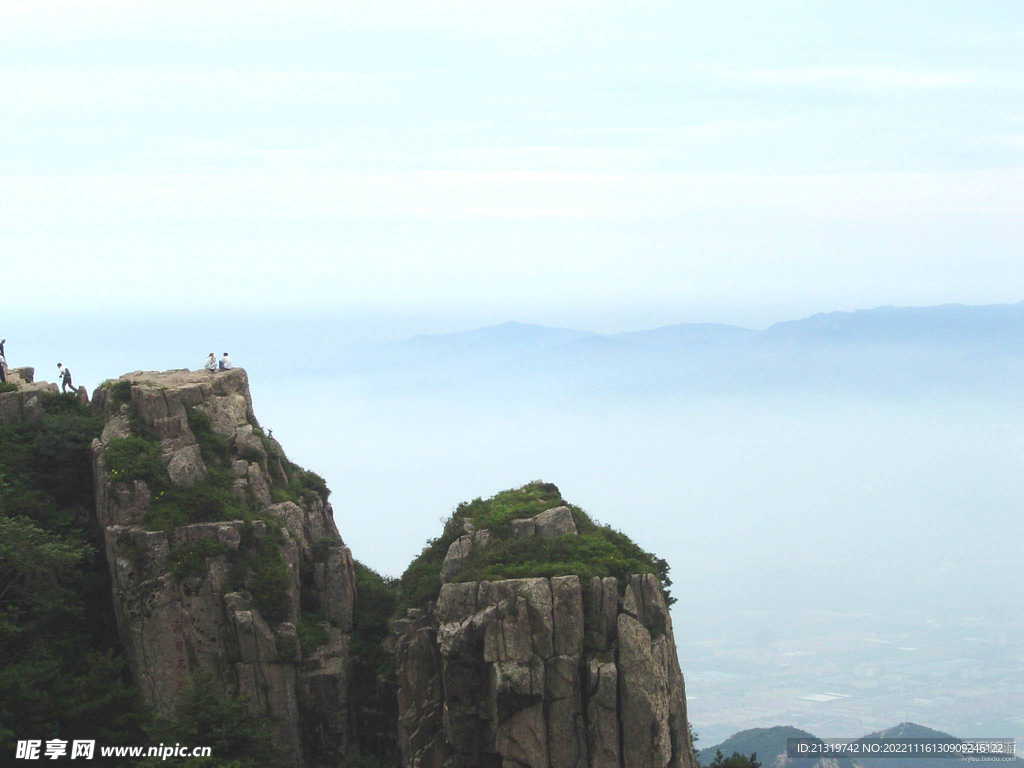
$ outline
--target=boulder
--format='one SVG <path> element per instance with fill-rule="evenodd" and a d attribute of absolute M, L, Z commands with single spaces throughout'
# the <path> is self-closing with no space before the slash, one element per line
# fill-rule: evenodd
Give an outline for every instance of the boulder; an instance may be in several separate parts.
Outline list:
<path fill-rule="evenodd" d="M 205 465 L 202 458 L 199 446 L 196 443 L 182 447 L 170 454 L 167 464 L 167 471 L 171 482 L 177 485 L 190 486 L 194 484 L 205 474 Z"/>
<path fill-rule="evenodd" d="M 553 538 L 568 535 L 577 535 L 578 532 L 569 507 L 562 506 L 542 512 L 533 518 L 536 528 L 536 535 L 543 538 Z"/>

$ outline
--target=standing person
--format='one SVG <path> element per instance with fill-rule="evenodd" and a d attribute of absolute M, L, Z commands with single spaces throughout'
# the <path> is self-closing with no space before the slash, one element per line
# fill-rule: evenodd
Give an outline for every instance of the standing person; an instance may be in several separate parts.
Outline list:
<path fill-rule="evenodd" d="M 232 362 L 227 352 L 224 352 L 222 358 L 219 363 L 219 370 L 223 371 L 232 369 Z"/>
<path fill-rule="evenodd" d="M 206 370 L 212 373 L 217 372 L 217 362 L 215 356 L 213 352 L 209 353 L 209 354 L 204 366 Z"/>
<path fill-rule="evenodd" d="M 59 378 L 61 382 L 62 393 L 67 394 L 67 388 L 70 387 L 72 395 L 73 394 L 77 393 L 72 382 L 72 377 L 69 369 L 62 366 L 59 362 L 57 365 L 59 372 Z"/>
<path fill-rule="evenodd" d="M 7 367 L 4 349 L 6 339 L 0 339 L 0 383 L 6 383 L 7 379 Z"/>

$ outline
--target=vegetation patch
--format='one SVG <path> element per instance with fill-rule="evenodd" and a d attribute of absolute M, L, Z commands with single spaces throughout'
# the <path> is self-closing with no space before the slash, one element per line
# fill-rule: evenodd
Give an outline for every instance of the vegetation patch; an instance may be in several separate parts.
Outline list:
<path fill-rule="evenodd" d="M 265 536 L 256 537 L 254 525 L 248 521 L 243 529 L 239 548 L 233 559 L 232 570 L 229 579 L 229 587 L 235 591 L 248 590 L 257 609 L 268 623 L 276 624 L 286 619 L 289 613 L 288 592 L 290 581 L 286 562 L 281 551 L 285 536 L 276 521 L 267 520 Z"/>
<path fill-rule="evenodd" d="M 297 504 L 304 502 L 308 504 L 314 503 L 318 499 L 326 504 L 329 495 L 329 491 L 325 479 L 316 473 L 302 468 L 289 462 L 287 469 L 290 480 L 286 487 L 276 486 L 271 490 L 272 500 L 276 503 L 290 501 Z"/>
<path fill-rule="evenodd" d="M 212 673 L 201 670 L 195 672 L 183 697 L 171 717 L 156 717 L 147 729 L 149 744 L 179 744 L 210 746 L 212 758 L 150 758 L 138 763 L 143 768 L 154 768 L 171 765 L 204 766 L 208 768 L 283 768 L 291 764 L 273 740 L 273 723 L 268 717 L 255 714 L 248 700 L 227 694 Z"/>
<path fill-rule="evenodd" d="M 114 481 L 121 482 L 143 481 L 154 485 L 158 484 L 165 478 L 166 474 L 158 444 L 136 436 L 112 438 L 105 449 L 104 456 L 108 476 Z"/>
<path fill-rule="evenodd" d="M 151 503 L 145 514 L 144 523 L 149 530 L 167 530 L 197 522 L 211 522 L 227 520 L 251 520 L 256 518 L 256 505 L 252 500 L 241 498 L 234 489 L 235 476 L 231 470 L 231 453 L 228 441 L 214 432 L 208 415 L 196 408 L 188 408 L 187 415 L 189 425 L 195 437 L 207 471 L 202 478 L 190 486 L 172 485 L 160 459 L 158 442 L 137 437 L 126 438 L 148 446 L 159 462 L 159 472 L 154 469 L 146 479 L 150 484 L 153 494 Z"/>
<path fill-rule="evenodd" d="M 108 380 L 101 386 L 107 390 L 109 399 L 112 404 L 117 405 L 131 402 L 131 395 L 132 381 L 120 379 L 118 380 Z"/>
<path fill-rule="evenodd" d="M 318 613 L 308 611 L 303 613 L 297 627 L 297 632 L 303 655 L 310 654 L 328 642 L 330 635 L 326 623 Z"/>
<path fill-rule="evenodd" d="M 354 627 L 351 643 L 353 657 L 352 678 L 353 689 L 364 693 L 353 702 L 353 715 L 356 729 L 360 736 L 361 755 L 347 764 L 379 767 L 399 765 L 400 759 L 393 726 L 397 713 L 393 708 L 393 702 L 380 695 L 382 688 L 378 683 L 379 679 L 395 683 L 396 673 L 393 656 L 384 649 L 384 642 L 388 634 L 388 622 L 397 607 L 398 580 L 384 577 L 356 560 L 354 565 L 358 595 L 355 608 Z"/>
<path fill-rule="evenodd" d="M 459 581 L 499 580 L 532 577 L 551 577 L 575 574 L 583 578 L 611 576 L 625 578 L 632 574 L 654 572 L 652 561 L 644 556 L 635 557 L 625 553 L 600 532 L 577 535 L 569 535 L 556 538 L 522 538 L 497 541 L 475 553 L 459 573 Z"/>
<path fill-rule="evenodd" d="M 147 716 L 127 680 L 110 597 L 111 592 L 101 533 L 95 521 L 91 442 L 102 430 L 102 417 L 72 398 L 42 397 L 43 415 L 39 421 L 0 426 L 0 616 L 0 754 L 14 754 L 14 740 L 26 733 L 57 734 L 63 739 L 94 739 L 106 744 L 143 744 L 141 725 Z"/>
<path fill-rule="evenodd" d="M 509 523 L 512 519 L 528 518 L 547 510 L 565 503 L 557 487 L 553 484 L 533 483 L 518 489 L 506 490 L 485 501 L 478 498 L 463 504 L 456 510 L 455 516 L 471 520 L 476 529 L 487 529 L 494 535 L 501 536 L 508 531 Z"/>
<path fill-rule="evenodd" d="M 11 392 L 19 391 L 19 386 L 13 382 L 0 382 L 0 394 Z"/>
<path fill-rule="evenodd" d="M 465 523 L 470 522 L 475 530 L 487 529 L 491 535 L 487 546 L 474 549 L 459 574 L 459 581 L 496 580 L 515 578 L 578 575 L 582 578 L 614 576 L 620 579 L 639 573 L 653 573 L 659 578 L 667 601 L 671 604 L 669 567 L 666 561 L 644 550 L 624 534 L 608 526 L 598 524 L 578 507 L 566 504 L 556 486 L 543 483 L 534 483 L 520 488 L 502 492 L 487 500 L 477 499 L 460 505 L 446 523 L 441 537 L 434 539 L 410 565 L 400 579 L 398 612 L 436 600 L 440 592 L 440 571 L 449 546 L 465 532 Z M 516 538 L 510 534 L 510 520 L 533 517 L 543 511 L 562 505 L 570 506 L 579 534 L 553 538 Z"/>
<path fill-rule="evenodd" d="M 212 522 L 228 520 L 254 519 L 252 507 L 236 493 L 233 487 L 233 476 L 227 471 L 208 468 L 207 474 L 190 487 L 171 484 L 167 479 L 155 484 L 153 499 L 146 513 L 144 522 L 150 530 L 167 530 L 197 522 Z"/>
<path fill-rule="evenodd" d="M 204 462 L 207 466 L 226 470 L 230 469 L 231 461 L 230 447 L 228 440 L 214 431 L 210 417 L 205 411 L 194 407 L 187 407 L 186 414 L 189 426 L 199 446 Z"/>
<path fill-rule="evenodd" d="M 312 545 L 312 555 L 315 562 L 325 562 L 328 557 L 330 549 L 337 546 L 340 546 L 340 542 L 336 538 L 328 536 L 323 536 L 316 539 Z"/>
<path fill-rule="evenodd" d="M 197 577 L 206 574 L 206 559 L 224 555 L 231 555 L 234 550 L 227 545 L 212 538 L 205 538 L 191 544 L 178 547 L 171 550 L 168 559 L 168 570 L 179 581 L 187 577 Z"/>

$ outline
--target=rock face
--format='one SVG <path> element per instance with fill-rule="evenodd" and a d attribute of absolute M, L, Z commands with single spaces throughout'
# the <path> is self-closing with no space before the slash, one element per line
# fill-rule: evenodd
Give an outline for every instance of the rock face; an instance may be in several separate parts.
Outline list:
<path fill-rule="evenodd" d="M 392 643 L 398 668 L 399 741 L 405 768 L 498 768 L 697 768 L 688 732 L 683 678 L 678 663 L 669 613 L 657 578 L 647 573 L 622 582 L 614 578 L 581 579 L 573 576 L 443 584 L 436 606 L 394 622 Z M 559 514 L 543 518 L 549 525 Z M 536 536 L 540 521 L 532 519 Z"/>
<path fill-rule="evenodd" d="M 279 444 L 263 437 L 253 411 L 245 370 L 222 372 L 134 373 L 97 390 L 93 404 L 107 415 L 102 437 L 93 443 L 97 515 L 103 530 L 113 585 L 113 600 L 122 642 L 127 650 L 134 679 L 145 701 L 159 712 L 170 712 L 198 669 L 212 673 L 230 693 L 247 698 L 255 711 L 271 716 L 276 739 L 296 766 L 340 766 L 351 742 L 347 710 L 351 634 L 356 593 L 352 557 L 337 531 L 326 496 L 306 491 L 300 498 L 273 503 L 272 491 L 289 488 L 290 475 L 300 470 L 289 464 Z M 120 479 L 111 473 L 106 453 L 114 440 L 144 432 L 158 443 L 170 488 L 192 488 L 210 473 L 190 421 L 190 409 L 205 415 L 204 423 L 227 444 L 230 490 L 262 519 L 191 523 L 152 531 L 141 524 L 162 493 L 150 481 Z M 259 609 L 264 584 L 255 573 L 238 565 L 266 553 L 272 554 L 282 598 L 270 616 Z M 304 616 L 320 622 L 329 640 L 304 654 L 296 629 Z"/>
<path fill-rule="evenodd" d="M 59 390 L 56 384 L 34 381 L 34 369 L 30 367 L 13 368 L 8 371 L 7 381 L 19 388 L 15 391 L 0 393 L 0 424 L 6 425 L 41 419 L 43 415 L 42 404 L 40 398 L 44 393 L 58 394 Z"/>

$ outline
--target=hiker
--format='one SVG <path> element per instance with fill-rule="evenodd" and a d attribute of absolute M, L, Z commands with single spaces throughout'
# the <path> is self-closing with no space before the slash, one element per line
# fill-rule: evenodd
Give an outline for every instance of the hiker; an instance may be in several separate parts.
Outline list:
<path fill-rule="evenodd" d="M 224 352 L 222 358 L 219 362 L 219 370 L 224 371 L 232 369 L 232 363 L 229 356 L 227 352 Z"/>
<path fill-rule="evenodd" d="M 212 373 L 217 372 L 218 366 L 217 361 L 213 352 L 209 353 L 209 354 L 204 366 L 206 370 Z"/>
<path fill-rule="evenodd" d="M 72 377 L 69 369 L 62 366 L 59 362 L 57 365 L 59 372 L 59 378 L 61 382 L 62 394 L 66 394 L 69 386 L 71 389 L 71 393 L 75 395 L 76 391 L 72 382 Z"/>
<path fill-rule="evenodd" d="M 0 383 L 6 383 L 7 379 L 7 366 L 4 349 L 6 339 L 0 339 Z"/>

